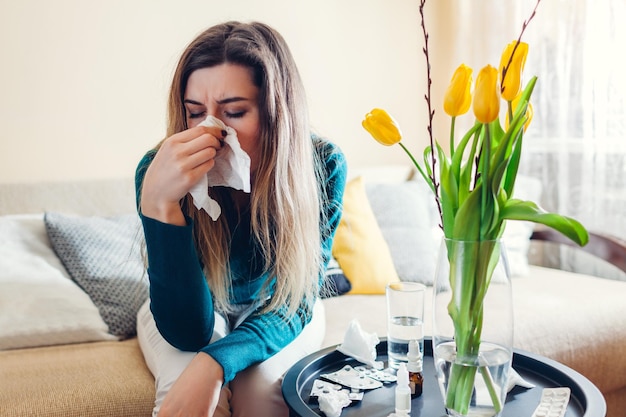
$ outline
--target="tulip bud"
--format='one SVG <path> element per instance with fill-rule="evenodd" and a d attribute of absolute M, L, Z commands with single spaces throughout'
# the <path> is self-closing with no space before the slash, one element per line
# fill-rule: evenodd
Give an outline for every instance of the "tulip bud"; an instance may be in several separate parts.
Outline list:
<path fill-rule="evenodd" d="M 524 132 L 526 131 L 532 120 L 534 113 L 532 103 L 529 102 L 528 105 L 526 112 L 527 121 L 524 123 Z"/>
<path fill-rule="evenodd" d="M 489 123 L 495 120 L 499 114 L 500 99 L 498 94 L 497 85 L 498 71 L 493 67 L 487 64 L 479 73 L 476 81 L 473 104 L 473 109 L 475 117 L 482 123 Z"/>
<path fill-rule="evenodd" d="M 455 117 L 464 114 L 469 110 L 471 102 L 471 94 L 470 92 L 472 80 L 472 69 L 464 64 L 461 64 L 456 70 L 446 91 L 444 98 L 444 110 L 448 115 Z"/>
<path fill-rule="evenodd" d="M 500 73 L 503 78 L 501 82 L 501 97 L 507 101 L 512 101 L 519 93 L 521 89 L 521 81 L 522 73 L 528 52 L 528 43 L 513 41 L 506 47 L 501 57 L 500 66 Z M 511 61 L 505 75 L 504 69 L 509 63 Z M 515 49 L 515 55 L 512 54 Z"/>
<path fill-rule="evenodd" d="M 526 111 L 525 115 L 527 119 L 524 123 L 523 129 L 526 133 L 526 131 L 532 120 L 533 116 L 533 108 L 532 103 L 529 102 Z M 512 101 L 511 105 L 514 114 L 518 106 L 521 97 L 521 93 Z M 505 127 L 508 130 L 510 122 L 509 119 L 509 113 L 507 112 Z"/>
<path fill-rule="evenodd" d="M 386 146 L 390 146 L 398 143 L 402 140 L 402 136 L 397 124 L 393 118 L 383 109 L 376 108 L 366 114 L 365 118 L 362 122 L 362 125 L 372 136 L 376 140 L 380 143 Z"/>

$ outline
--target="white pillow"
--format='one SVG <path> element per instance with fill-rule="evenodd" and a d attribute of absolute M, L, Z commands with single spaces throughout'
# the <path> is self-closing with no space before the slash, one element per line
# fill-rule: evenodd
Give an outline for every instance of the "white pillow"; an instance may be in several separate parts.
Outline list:
<path fill-rule="evenodd" d="M 97 308 L 86 293 L 72 281 L 51 247 L 46 232 L 42 214 L 0 216 L 0 349 L 9 349 L 118 339 L 108 333 L 108 327 L 102 319 Z"/>
<path fill-rule="evenodd" d="M 430 210 L 430 200 L 434 201 L 434 195 L 427 186 L 415 181 L 406 181 L 398 183 L 372 183 L 366 184 L 367 197 L 374 213 L 377 222 L 388 245 L 396 271 L 400 280 L 405 281 L 419 282 L 429 286 L 433 284 L 439 247 L 439 239 L 434 239 L 432 230 L 433 226 Z"/>

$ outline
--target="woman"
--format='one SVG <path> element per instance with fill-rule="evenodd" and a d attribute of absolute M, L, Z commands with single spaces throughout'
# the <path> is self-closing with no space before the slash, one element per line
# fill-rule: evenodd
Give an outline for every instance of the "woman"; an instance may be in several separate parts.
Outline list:
<path fill-rule="evenodd" d="M 339 219 L 346 174 L 345 158 L 335 145 L 311 135 L 308 124 L 305 95 L 295 63 L 283 38 L 266 24 L 230 22 L 209 28 L 192 42 L 183 53 L 174 75 L 169 97 L 167 138 L 144 156 L 137 169 L 136 178 L 138 210 L 144 227 L 150 284 L 150 300 L 138 313 L 138 336 L 145 359 L 156 380 L 155 416 L 280 416 L 289 414 L 280 391 L 280 377 L 295 361 L 321 346 L 325 318 L 317 297 Z M 210 186 L 208 192 L 221 208 L 221 214 L 215 221 L 202 209 L 197 209 L 189 192 L 214 166 L 222 152 L 225 129 L 199 125 L 210 115 L 234 129 L 242 149 L 250 158 L 250 194 L 227 187 Z"/>

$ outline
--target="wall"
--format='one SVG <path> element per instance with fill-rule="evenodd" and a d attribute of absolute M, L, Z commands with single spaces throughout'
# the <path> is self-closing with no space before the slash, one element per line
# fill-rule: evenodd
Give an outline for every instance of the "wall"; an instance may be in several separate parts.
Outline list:
<path fill-rule="evenodd" d="M 426 85 L 418 4 L 415 0 L 329 0 L 307 1 L 285 0 L 219 2 L 192 0 L 112 0 L 102 1 L 64 0 L 3 0 L 0 6 L 0 182 L 33 182 L 54 180 L 108 178 L 131 176 L 141 155 L 164 136 L 165 98 L 173 68 L 181 51 L 196 34 L 212 24 L 228 19 L 264 21 L 277 28 L 290 44 L 307 88 L 313 126 L 318 132 L 335 140 L 343 149 L 352 167 L 409 163 L 400 148 L 380 148 L 361 127 L 362 116 L 373 107 L 384 107 L 401 122 L 406 141 L 419 155 L 426 140 L 426 110 L 423 97 Z M 442 75 L 446 83 L 451 73 Z"/>

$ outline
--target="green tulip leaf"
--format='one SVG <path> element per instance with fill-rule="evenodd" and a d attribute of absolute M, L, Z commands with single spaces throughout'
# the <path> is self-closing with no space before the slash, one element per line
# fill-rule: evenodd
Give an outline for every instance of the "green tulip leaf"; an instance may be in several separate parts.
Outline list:
<path fill-rule="evenodd" d="M 480 208 L 482 191 L 482 184 L 479 184 L 468 196 L 467 198 L 459 208 L 455 217 L 454 226 L 451 235 L 446 234 L 446 237 L 454 239 L 472 241 L 480 240 L 481 212 Z"/>
<path fill-rule="evenodd" d="M 576 220 L 566 216 L 548 212 L 542 209 L 533 202 L 510 198 L 501 212 L 502 219 L 528 221 L 545 225 L 559 232 L 581 246 L 586 245 L 589 239 L 588 233 L 584 227 Z"/>

